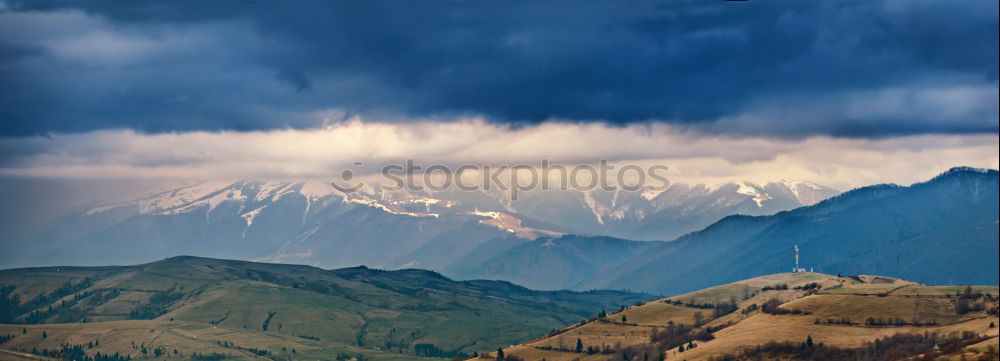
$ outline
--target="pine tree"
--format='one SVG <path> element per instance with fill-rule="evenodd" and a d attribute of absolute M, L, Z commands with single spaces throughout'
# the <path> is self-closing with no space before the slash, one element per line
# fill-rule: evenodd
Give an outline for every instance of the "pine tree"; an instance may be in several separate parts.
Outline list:
<path fill-rule="evenodd" d="M 45 331 L 42 332 L 42 337 L 43 339 L 47 339 L 47 332 Z"/>
<path fill-rule="evenodd" d="M 808 348 L 812 348 L 814 344 L 813 345 L 813 340 L 811 337 L 811 335 L 809 335 L 808 337 L 807 335 L 806 345 Z"/>
<path fill-rule="evenodd" d="M 497 360 L 501 360 L 505 358 L 504 352 L 502 348 L 503 347 L 499 347 L 497 351 Z"/>
<path fill-rule="evenodd" d="M 576 344 L 576 351 L 577 353 L 581 353 L 583 350 L 583 344 L 581 339 L 579 337 Z"/>

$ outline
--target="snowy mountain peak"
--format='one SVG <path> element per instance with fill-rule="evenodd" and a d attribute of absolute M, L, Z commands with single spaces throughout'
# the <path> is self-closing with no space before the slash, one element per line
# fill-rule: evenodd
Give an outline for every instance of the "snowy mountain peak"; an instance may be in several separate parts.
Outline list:
<path fill-rule="evenodd" d="M 763 203 L 768 200 L 772 199 L 770 195 L 763 191 L 760 186 L 746 182 L 740 182 L 736 184 L 739 186 L 737 193 L 753 197 L 751 199 L 756 203 L 757 207 L 763 207 Z"/>
<path fill-rule="evenodd" d="M 157 213 L 189 205 L 210 196 L 235 182 L 228 180 L 217 180 L 215 181 L 205 181 L 164 191 L 156 190 L 146 193 L 135 194 L 127 198 L 100 205 L 87 211 L 85 215 L 91 215 L 126 206 L 134 207 L 138 213 L 145 214 Z"/>
<path fill-rule="evenodd" d="M 811 182 L 783 179 L 779 183 L 793 193 L 798 201 L 803 205 L 812 205 L 839 193 L 836 190 Z"/>

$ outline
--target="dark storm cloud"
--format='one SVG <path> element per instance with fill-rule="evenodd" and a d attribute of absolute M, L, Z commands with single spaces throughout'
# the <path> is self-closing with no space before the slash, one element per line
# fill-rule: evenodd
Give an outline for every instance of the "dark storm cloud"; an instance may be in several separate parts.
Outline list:
<path fill-rule="evenodd" d="M 997 133 L 998 10 L 996 1 L 773 1 L 565 2 L 364 1 L 226 2 L 60 2 L 36 1 L 8 2 L 0 20 L 0 103 L 4 136 L 124 127 L 151 132 L 190 130 L 308 128 L 359 113 L 367 119 L 398 120 L 479 115 L 496 122 L 535 123 L 552 119 L 617 123 L 663 121 L 705 132 L 790 137 L 817 135 L 864 137 L 932 133 Z"/>

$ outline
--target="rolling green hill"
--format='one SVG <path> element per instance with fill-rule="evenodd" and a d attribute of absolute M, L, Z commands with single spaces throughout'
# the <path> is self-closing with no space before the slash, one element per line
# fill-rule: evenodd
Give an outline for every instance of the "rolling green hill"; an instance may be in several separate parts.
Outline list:
<path fill-rule="evenodd" d="M 143 265 L 112 267 L 55 267 L 0 270 L 0 324 L 7 324 L 0 332 L 16 336 L 0 346 L 11 350 L 54 349 L 64 342 L 83 344 L 102 339 L 93 352 L 131 354 L 134 358 L 157 349 L 167 353 L 214 352 L 250 357 L 291 353 L 331 359 L 338 354 L 398 358 L 403 355 L 442 356 L 483 351 L 535 337 L 567 323 L 576 322 L 599 310 L 634 303 L 644 295 L 610 291 L 583 292 L 534 291 L 505 282 L 489 281 L 453 281 L 431 271 L 417 270 L 382 271 L 360 267 L 326 271 L 315 267 L 186 257 L 176 257 Z M 47 330 L 49 337 L 40 339 L 37 334 Z M 167 335 L 148 339 L 161 332 Z"/>

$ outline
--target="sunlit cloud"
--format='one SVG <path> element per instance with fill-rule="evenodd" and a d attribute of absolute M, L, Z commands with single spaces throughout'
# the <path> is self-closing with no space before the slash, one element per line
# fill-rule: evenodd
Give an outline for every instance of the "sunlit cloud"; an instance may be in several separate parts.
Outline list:
<path fill-rule="evenodd" d="M 83 133 L 0 139 L 0 147 L 6 155 L 0 164 L 0 174 L 7 176 L 59 178 L 195 178 L 200 179 L 223 178 L 269 179 L 280 178 L 325 178 L 339 175 L 343 169 L 354 169 L 360 176 L 377 174 L 385 164 L 402 164 L 409 158 L 422 165 L 538 165 L 543 158 L 554 164 L 592 164 L 604 158 L 615 164 L 660 165 L 670 166 L 671 181 L 689 183 L 718 183 L 739 180 L 762 182 L 784 179 L 806 180 L 842 189 L 882 182 L 906 184 L 924 180 L 955 165 L 998 168 L 998 135 L 928 135 L 874 139 L 819 137 L 791 140 L 756 137 L 735 137 L 694 133 L 663 124 L 612 126 L 600 123 L 545 123 L 531 126 L 513 127 L 489 123 L 479 119 L 395 123 L 365 122 L 356 118 L 317 129 L 234 132 L 188 132 L 144 134 L 128 130 L 108 130 Z M 354 167 L 354 162 L 364 162 L 364 167 Z"/>

